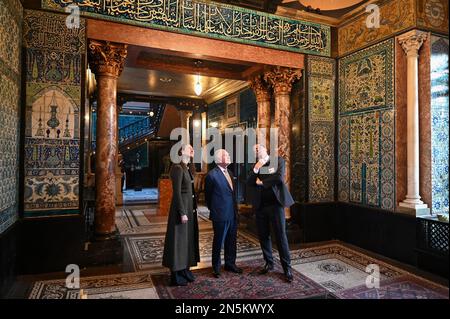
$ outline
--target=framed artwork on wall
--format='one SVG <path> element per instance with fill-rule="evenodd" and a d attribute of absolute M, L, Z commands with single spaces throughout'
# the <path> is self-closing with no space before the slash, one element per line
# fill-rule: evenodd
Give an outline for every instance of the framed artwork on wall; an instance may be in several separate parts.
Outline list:
<path fill-rule="evenodd" d="M 239 101 L 237 96 L 227 99 L 226 110 L 226 124 L 228 125 L 235 124 L 239 122 Z"/>

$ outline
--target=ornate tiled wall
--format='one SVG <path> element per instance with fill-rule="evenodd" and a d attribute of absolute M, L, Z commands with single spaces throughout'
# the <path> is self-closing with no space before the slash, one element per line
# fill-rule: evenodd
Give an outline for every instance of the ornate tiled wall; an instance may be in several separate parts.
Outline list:
<path fill-rule="evenodd" d="M 432 169 L 431 173 L 432 187 L 432 212 L 435 213 L 449 212 L 449 81 L 449 65 L 448 61 L 449 51 L 449 40 L 441 37 L 432 36 L 431 41 L 431 139 L 431 145 Z"/>
<path fill-rule="evenodd" d="M 72 213 L 77 212 L 79 205 L 79 174 L 80 158 L 79 154 L 80 136 L 81 79 L 84 71 L 85 33 L 84 19 L 80 21 L 80 28 L 67 29 L 65 22 L 65 16 L 37 11 L 26 10 L 24 18 L 23 42 L 26 54 L 26 116 L 25 141 L 24 216 L 29 217 Z"/>
<path fill-rule="evenodd" d="M 291 136 L 292 140 L 291 147 L 291 186 L 290 190 L 295 201 L 304 202 L 307 200 L 308 185 L 308 161 L 306 145 L 306 140 L 307 136 L 305 128 L 306 126 L 306 111 L 305 86 L 306 80 L 304 75 L 299 80 L 294 82 L 292 86 L 291 96 L 292 118 L 292 132 Z"/>
<path fill-rule="evenodd" d="M 340 56 L 353 52 L 368 45 L 387 38 L 404 30 L 414 27 L 438 32 L 448 34 L 448 17 L 448 8 L 449 4 L 448 0 L 392 0 L 388 1 L 378 1 L 379 6 L 380 28 L 371 28 L 366 25 L 369 14 L 365 12 L 354 19 L 349 19 L 344 26 L 338 28 L 338 51 Z"/>
<path fill-rule="evenodd" d="M 339 28 L 338 33 L 338 49 L 341 56 L 356 50 L 376 41 L 379 41 L 395 33 L 406 29 L 415 25 L 415 0 L 396 0 L 387 2 L 379 7 L 380 21 L 380 28 L 369 28 L 366 26 L 366 22 L 368 15 L 364 14 L 353 20 L 349 20 L 345 26 Z"/>
<path fill-rule="evenodd" d="M 20 60 L 20 55 L 22 24 L 21 24 L 23 11 L 22 6 L 19 0 L 0 0 L 0 128 L 0 176 L 1 180 L 0 191 L 0 234 L 4 231 L 17 220 L 18 179 L 19 142 L 20 114 L 20 85 L 21 81 L 20 76 L 21 69 Z"/>
<path fill-rule="evenodd" d="M 338 161 L 339 165 L 338 182 L 338 197 L 340 201 L 351 202 L 378 207 L 389 210 L 394 210 L 395 206 L 395 124 L 394 91 L 393 38 L 380 43 L 339 60 L 339 140 Z"/>
<path fill-rule="evenodd" d="M 308 77 L 308 108 L 309 138 L 309 154 L 308 158 L 309 164 L 309 179 L 308 177 L 309 202 L 315 202 L 334 201 L 334 167 L 335 163 L 334 154 L 335 108 L 335 61 L 332 59 L 309 56 L 307 65 Z"/>

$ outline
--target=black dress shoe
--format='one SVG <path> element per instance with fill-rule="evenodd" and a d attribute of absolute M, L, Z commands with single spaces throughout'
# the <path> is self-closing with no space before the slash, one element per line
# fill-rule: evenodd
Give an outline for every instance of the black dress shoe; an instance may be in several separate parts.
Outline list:
<path fill-rule="evenodd" d="M 171 286 L 185 286 L 187 285 L 187 281 L 182 274 L 183 274 L 183 271 L 178 271 L 174 272 L 171 272 L 170 285 Z"/>
<path fill-rule="evenodd" d="M 274 266 L 270 264 L 266 263 L 263 268 L 259 271 L 259 274 L 266 274 L 274 269 Z"/>
<path fill-rule="evenodd" d="M 213 271 L 213 275 L 215 278 L 219 278 L 221 276 L 220 272 Z"/>
<path fill-rule="evenodd" d="M 285 276 L 286 280 L 288 283 L 292 283 L 293 281 L 293 276 L 291 271 L 289 270 L 285 272 Z"/>
<path fill-rule="evenodd" d="M 183 269 L 182 276 L 189 282 L 193 282 L 195 281 L 195 277 L 189 269 L 185 269 L 184 271 Z"/>
<path fill-rule="evenodd" d="M 224 269 L 227 271 L 229 271 L 235 273 L 241 274 L 243 271 L 243 270 L 235 265 L 229 266 L 225 265 Z"/>

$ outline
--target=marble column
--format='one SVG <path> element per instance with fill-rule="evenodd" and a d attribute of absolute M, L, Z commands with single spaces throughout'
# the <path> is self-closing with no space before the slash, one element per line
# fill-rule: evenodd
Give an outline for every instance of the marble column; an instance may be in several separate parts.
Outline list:
<path fill-rule="evenodd" d="M 193 113 L 192 111 L 180 110 L 180 115 L 182 128 L 185 128 L 187 132 L 187 134 L 183 139 L 183 144 L 191 143 L 190 142 L 190 135 L 189 131 L 190 125 L 190 117 L 192 117 Z"/>
<path fill-rule="evenodd" d="M 116 104 L 117 88 L 117 81 L 119 76 L 123 69 L 123 65 L 127 54 L 127 45 L 101 41 L 91 40 L 89 44 L 89 55 L 90 63 L 96 76 L 98 92 L 97 119 L 96 146 L 96 168 L 95 177 L 96 191 L 95 224 L 95 231 L 98 236 L 108 237 L 114 234 L 115 228 L 115 204 L 116 182 L 117 148 L 118 143 L 117 128 L 117 108 Z"/>
<path fill-rule="evenodd" d="M 269 150 L 270 144 L 270 128 L 271 122 L 270 101 L 271 103 L 270 88 L 264 80 L 262 75 L 258 75 L 253 78 L 249 81 L 250 85 L 253 90 L 256 97 L 257 105 L 257 131 L 258 143 L 264 143 Z M 264 137 L 260 129 L 266 129 Z"/>
<path fill-rule="evenodd" d="M 427 205 L 422 201 L 419 192 L 419 121 L 418 72 L 418 52 L 428 34 L 417 30 L 413 30 L 398 37 L 399 42 L 407 56 L 407 120 L 407 193 L 406 198 L 398 204 L 401 207 L 417 210 L 427 209 Z"/>
<path fill-rule="evenodd" d="M 206 174 L 208 170 L 207 156 L 206 151 L 207 139 L 206 135 L 207 131 L 207 113 L 202 111 L 201 116 L 201 126 L 202 154 L 201 168 L 201 172 Z"/>
<path fill-rule="evenodd" d="M 286 163 L 286 184 L 290 189 L 291 175 L 291 135 L 292 121 L 290 99 L 290 95 L 293 82 L 301 77 L 301 71 L 302 70 L 282 67 L 276 67 L 272 70 L 264 73 L 264 80 L 268 83 L 270 83 L 273 88 L 275 100 L 275 115 L 273 127 L 278 128 L 278 155 L 285 159 Z M 286 210 L 286 217 L 290 218 L 289 210 Z"/>
<path fill-rule="evenodd" d="M 117 105 L 116 120 L 116 126 L 117 142 L 116 153 L 117 151 L 116 158 L 117 158 L 115 170 L 116 180 L 116 192 L 115 196 L 116 200 L 116 206 L 120 206 L 123 205 L 123 194 L 121 186 L 121 182 L 123 174 L 120 167 L 119 163 L 123 160 L 122 155 L 119 151 L 120 140 L 119 131 L 119 124 L 118 126 L 120 113 L 122 112 L 122 105 L 118 106 Z"/>

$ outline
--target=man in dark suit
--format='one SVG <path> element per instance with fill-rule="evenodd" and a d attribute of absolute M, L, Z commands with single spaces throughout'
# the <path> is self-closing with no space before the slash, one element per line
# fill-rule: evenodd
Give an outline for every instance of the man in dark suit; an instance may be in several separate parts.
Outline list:
<path fill-rule="evenodd" d="M 211 170 L 208 174 L 205 181 L 205 195 L 207 207 L 210 211 L 210 219 L 212 220 L 214 233 L 212 252 L 212 260 L 213 274 L 217 279 L 220 275 L 221 261 L 220 257 L 222 246 L 224 246 L 224 250 L 225 264 L 224 269 L 235 273 L 242 273 L 242 269 L 238 268 L 235 263 L 236 259 L 236 247 L 238 222 L 237 217 L 237 203 L 235 191 L 235 187 L 231 173 L 226 167 L 231 163 L 229 154 L 225 149 L 216 150 L 215 156 L 215 160 L 217 167 Z"/>
<path fill-rule="evenodd" d="M 272 225 L 285 276 L 288 282 L 292 282 L 293 278 L 291 269 L 289 248 L 286 233 L 284 207 L 289 207 L 295 203 L 285 183 L 285 162 L 283 158 L 277 157 L 277 163 L 271 163 L 267 150 L 263 145 L 257 144 L 254 148 L 255 153 L 258 160 L 254 167 L 249 174 L 248 184 L 255 189 L 252 200 L 253 209 L 255 213 L 259 239 L 261 247 L 266 264 L 260 272 L 261 274 L 265 274 L 274 269 L 272 250 L 272 246 L 270 232 L 270 226 Z"/>

